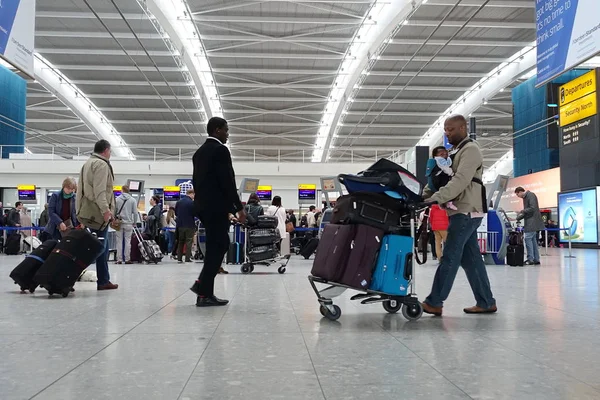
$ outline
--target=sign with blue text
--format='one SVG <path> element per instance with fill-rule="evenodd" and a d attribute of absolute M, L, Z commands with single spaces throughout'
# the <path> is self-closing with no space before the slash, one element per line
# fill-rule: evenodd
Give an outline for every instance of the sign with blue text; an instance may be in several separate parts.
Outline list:
<path fill-rule="evenodd" d="M 34 66 L 33 68 L 36 4 L 35 0 L 0 0 L 0 56 L 15 67 L 33 78 L 34 75 Z"/>
<path fill-rule="evenodd" d="M 537 50 L 537 86 L 541 86 L 566 71 L 582 63 L 600 52 L 600 12 L 598 12 L 598 0 L 536 0 Z"/>

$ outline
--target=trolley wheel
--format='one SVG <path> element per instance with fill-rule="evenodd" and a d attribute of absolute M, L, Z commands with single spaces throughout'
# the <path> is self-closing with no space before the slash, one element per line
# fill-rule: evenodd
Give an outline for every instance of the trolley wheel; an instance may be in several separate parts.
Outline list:
<path fill-rule="evenodd" d="M 329 307 L 325 307 L 325 312 L 324 317 L 332 321 L 335 321 L 339 319 L 342 313 L 340 307 L 336 305 L 333 305 L 334 312 L 331 311 Z"/>
<path fill-rule="evenodd" d="M 64 298 L 68 297 L 69 293 L 70 292 L 64 292 L 61 294 L 63 298 Z"/>
<path fill-rule="evenodd" d="M 279 274 L 284 274 L 286 271 L 286 267 L 284 266 L 280 266 L 278 269 Z"/>
<path fill-rule="evenodd" d="M 252 268 L 251 266 L 247 264 L 243 264 L 240 269 L 243 274 L 248 274 L 252 272 Z"/>
<path fill-rule="evenodd" d="M 389 313 L 394 314 L 398 312 L 402 307 L 402 303 L 397 300 L 395 300 L 391 299 L 391 300 L 384 301 L 382 304 L 383 308 Z"/>
<path fill-rule="evenodd" d="M 255 271 L 254 270 L 255 268 L 253 264 L 250 264 L 250 271 L 251 273 Z"/>
<path fill-rule="evenodd" d="M 320 305 L 319 312 L 320 310 L 321 315 L 325 317 L 328 310 L 326 309 L 328 308 L 323 305 Z"/>
<path fill-rule="evenodd" d="M 421 317 L 423 313 L 423 309 L 421 305 L 422 304 L 416 303 L 418 304 L 411 304 L 407 305 L 405 304 L 402 308 L 402 313 L 405 318 L 410 321 L 417 320 Z"/>

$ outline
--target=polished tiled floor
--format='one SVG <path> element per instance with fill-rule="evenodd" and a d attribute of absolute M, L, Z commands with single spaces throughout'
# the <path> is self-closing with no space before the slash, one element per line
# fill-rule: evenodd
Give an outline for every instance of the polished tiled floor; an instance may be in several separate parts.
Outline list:
<path fill-rule="evenodd" d="M 274 268 L 260 268 L 247 277 L 231 266 L 232 274 L 217 277 L 217 294 L 232 300 L 228 308 L 196 309 L 193 294 L 187 290 L 202 264 L 180 266 L 169 261 L 157 266 L 111 266 L 113 280 L 122 286 L 115 292 L 96 292 L 94 283 L 78 283 L 74 297 L 49 299 L 40 289 L 34 295 L 20 294 L 7 276 L 19 257 L 0 257 L 0 370 L 0 399 L 125 399 L 129 400 L 264 399 L 495 399 L 600 399 L 600 314 L 598 252 L 589 250 L 575 251 L 576 258 L 570 260 L 557 250 L 540 267 L 517 268 L 492 266 L 488 270 L 500 311 L 497 315 L 471 316 L 462 314 L 462 308 L 474 304 L 464 273 L 460 272 L 442 318 L 426 316 L 415 322 L 406 322 L 401 315 L 387 315 L 379 304 L 366 306 L 349 301 L 349 293 L 338 299 L 344 315 L 335 323 L 321 318 L 315 297 L 306 279 L 312 263 L 293 258 L 285 275 L 279 275 Z M 427 295 L 435 267 L 430 265 L 420 268 L 416 287 L 421 299 Z"/>

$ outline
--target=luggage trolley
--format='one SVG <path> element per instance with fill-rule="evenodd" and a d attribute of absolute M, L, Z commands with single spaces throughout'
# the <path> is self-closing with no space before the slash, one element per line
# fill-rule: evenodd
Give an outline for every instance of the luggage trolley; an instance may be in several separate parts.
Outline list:
<path fill-rule="evenodd" d="M 401 310 L 404 317 L 409 321 L 417 320 L 422 316 L 423 310 L 415 292 L 415 255 L 417 251 L 415 239 L 418 213 L 422 207 L 421 186 L 411 173 L 400 166 L 387 160 L 382 159 L 368 169 L 357 176 L 345 175 L 340 175 L 339 179 L 346 187 L 350 193 L 361 191 L 385 193 L 396 192 L 406 203 L 410 212 L 409 219 L 410 237 L 412 241 L 412 253 L 408 254 L 404 277 L 408 283 L 405 295 L 397 295 L 374 290 L 357 288 L 310 275 L 308 280 L 316 295 L 320 306 L 320 312 L 325 318 L 334 321 L 340 318 L 342 312 L 340 307 L 334 303 L 333 299 L 341 295 L 348 289 L 361 292 L 351 297 L 351 300 L 360 300 L 362 304 L 382 303 L 383 308 L 389 313 L 396 313 Z M 318 289 L 316 283 L 327 285 L 324 289 Z"/>
<path fill-rule="evenodd" d="M 253 273 L 255 265 L 260 265 L 269 266 L 273 264 L 280 263 L 277 271 L 281 274 L 286 273 L 286 268 L 292 254 L 282 255 L 280 249 L 277 248 L 280 238 L 278 234 L 274 236 L 270 234 L 271 229 L 265 228 L 242 226 L 245 232 L 244 255 L 244 262 L 240 269 L 243 274 Z"/>
<path fill-rule="evenodd" d="M 371 304 L 381 302 L 384 309 L 389 313 L 394 314 L 401 310 L 404 317 L 410 321 L 417 320 L 422 316 L 423 310 L 415 292 L 415 257 L 409 254 L 410 262 L 409 267 L 405 276 L 410 282 L 405 296 L 399 296 L 377 291 L 367 289 L 365 290 L 330 281 L 314 276 L 310 275 L 308 279 L 317 297 L 320 307 L 320 311 L 323 316 L 328 319 L 334 321 L 340 318 L 341 314 L 341 310 L 339 306 L 334 304 L 333 299 L 341 295 L 348 289 L 362 292 L 353 296 L 352 295 L 351 300 L 361 300 L 361 304 Z M 415 243 L 416 220 L 415 216 L 416 212 L 416 207 L 411 207 L 411 213 L 410 224 L 411 238 Z M 316 285 L 316 283 L 328 285 L 326 288 L 319 290 Z M 417 251 L 416 246 L 412 252 Z"/>

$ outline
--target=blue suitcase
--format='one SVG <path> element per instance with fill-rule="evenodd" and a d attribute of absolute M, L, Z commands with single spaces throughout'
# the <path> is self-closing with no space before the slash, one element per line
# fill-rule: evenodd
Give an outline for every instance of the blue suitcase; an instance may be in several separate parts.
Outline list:
<path fill-rule="evenodd" d="M 411 236 L 391 235 L 386 235 L 383 239 L 382 244 L 373 275 L 370 289 L 392 295 L 399 296 L 406 296 L 409 289 L 409 284 L 412 277 L 412 270 L 413 248 L 414 240 Z"/>

